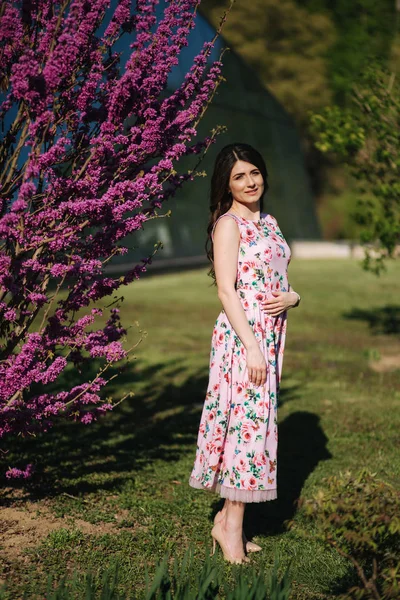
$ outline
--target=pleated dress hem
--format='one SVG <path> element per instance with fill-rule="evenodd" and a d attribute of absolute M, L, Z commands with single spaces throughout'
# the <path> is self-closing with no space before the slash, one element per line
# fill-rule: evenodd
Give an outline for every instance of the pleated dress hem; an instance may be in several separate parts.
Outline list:
<path fill-rule="evenodd" d="M 274 500 L 277 498 L 277 489 L 265 490 L 244 490 L 232 487 L 228 487 L 221 484 L 217 483 L 209 487 L 204 486 L 199 480 L 192 476 L 189 478 L 189 485 L 194 488 L 201 489 L 219 494 L 221 498 L 226 498 L 233 501 L 238 501 L 246 503 L 256 503 Z"/>

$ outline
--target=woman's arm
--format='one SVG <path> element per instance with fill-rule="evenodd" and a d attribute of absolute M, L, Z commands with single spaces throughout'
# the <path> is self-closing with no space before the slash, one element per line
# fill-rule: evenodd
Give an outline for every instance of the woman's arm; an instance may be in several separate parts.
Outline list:
<path fill-rule="evenodd" d="M 266 299 L 262 304 L 263 310 L 270 316 L 276 317 L 291 308 L 297 307 L 300 302 L 300 295 L 291 288 L 289 292 L 272 292 L 272 298 Z"/>
<path fill-rule="evenodd" d="M 289 293 L 297 295 L 296 296 L 296 301 L 294 305 L 291 307 L 298 307 L 300 303 L 301 299 L 301 296 L 297 292 L 293 290 L 292 286 L 289 283 L 288 289 L 289 287 Z"/>
<path fill-rule="evenodd" d="M 256 385 L 263 385 L 266 380 L 266 363 L 252 329 L 248 322 L 245 312 L 235 290 L 235 285 L 237 274 L 237 266 L 240 234 L 235 220 L 231 218 L 223 218 L 216 224 L 214 235 L 214 267 L 218 289 L 218 296 L 233 328 L 246 348 L 246 360 L 249 380 Z"/>

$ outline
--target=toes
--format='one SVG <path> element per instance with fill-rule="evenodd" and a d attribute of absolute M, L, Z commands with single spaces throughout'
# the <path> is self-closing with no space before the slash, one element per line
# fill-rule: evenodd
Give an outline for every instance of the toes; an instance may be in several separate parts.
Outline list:
<path fill-rule="evenodd" d="M 252 542 L 247 542 L 246 547 L 247 552 L 258 552 L 262 550 L 262 549 L 259 545 Z"/>

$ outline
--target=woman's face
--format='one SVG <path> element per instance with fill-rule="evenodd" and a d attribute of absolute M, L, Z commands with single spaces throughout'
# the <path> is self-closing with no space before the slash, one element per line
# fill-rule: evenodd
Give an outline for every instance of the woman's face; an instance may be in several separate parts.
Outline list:
<path fill-rule="evenodd" d="M 250 205 L 260 200 L 260 198 L 264 190 L 264 181 L 260 170 L 253 164 L 240 160 L 238 160 L 232 168 L 229 181 L 229 188 L 232 193 L 233 200 L 235 200 L 243 204 Z"/>

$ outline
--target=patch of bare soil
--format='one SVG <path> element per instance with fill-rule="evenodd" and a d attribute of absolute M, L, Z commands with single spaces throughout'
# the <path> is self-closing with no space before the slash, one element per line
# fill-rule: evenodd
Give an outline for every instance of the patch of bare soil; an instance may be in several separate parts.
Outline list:
<path fill-rule="evenodd" d="M 395 370 L 400 370 L 400 354 L 388 356 L 383 356 L 378 360 L 369 362 L 369 365 L 372 370 L 379 373 L 392 372 L 397 371 Z"/>
<path fill-rule="evenodd" d="M 53 516 L 43 502 L 26 502 L 23 508 L 8 507 L 0 508 L 0 556 L 10 561 L 20 559 L 24 550 L 35 547 L 53 530 L 62 528 L 79 530 L 86 534 L 97 534 L 115 532 L 117 523 L 102 523 L 92 524 L 80 519 L 61 518 Z"/>

